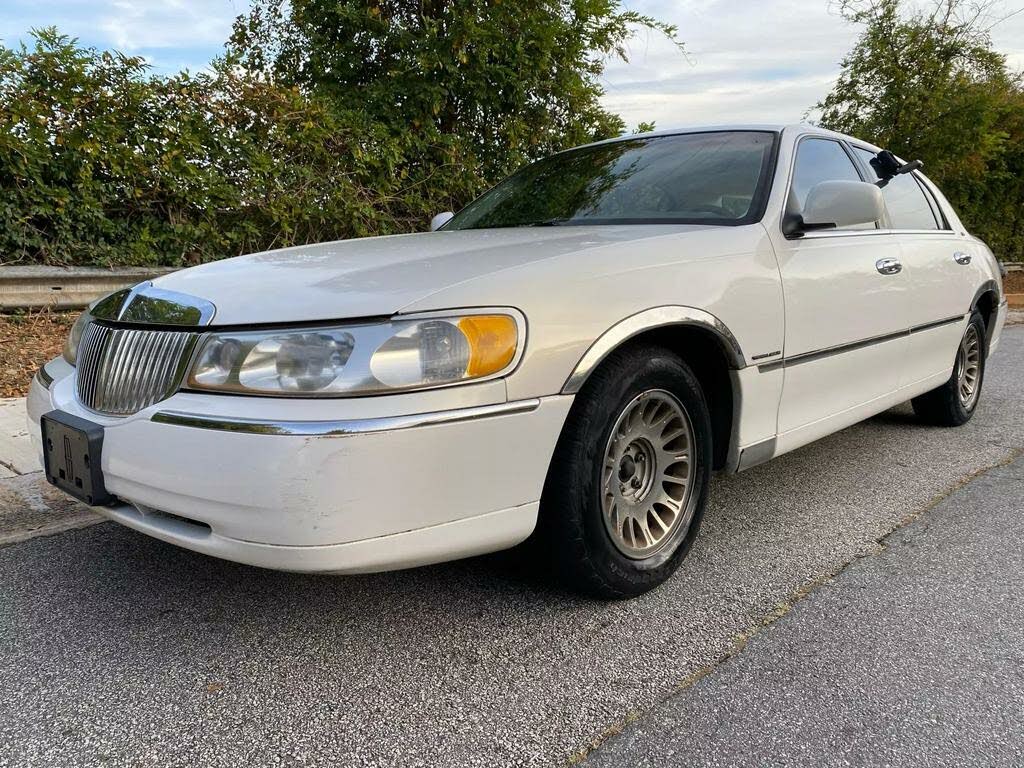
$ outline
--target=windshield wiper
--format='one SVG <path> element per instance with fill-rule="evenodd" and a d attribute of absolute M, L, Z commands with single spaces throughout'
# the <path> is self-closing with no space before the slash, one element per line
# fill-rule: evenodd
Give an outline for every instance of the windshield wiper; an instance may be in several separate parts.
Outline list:
<path fill-rule="evenodd" d="M 554 218 L 535 222 L 530 222 L 514 225 L 518 227 L 548 227 L 565 225 L 571 221 L 569 218 Z"/>

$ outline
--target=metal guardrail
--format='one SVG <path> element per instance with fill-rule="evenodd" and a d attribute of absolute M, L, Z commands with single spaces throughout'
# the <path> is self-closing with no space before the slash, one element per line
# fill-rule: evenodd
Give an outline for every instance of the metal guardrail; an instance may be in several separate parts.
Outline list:
<path fill-rule="evenodd" d="M 0 312 L 18 309 L 50 308 L 59 309 L 72 309 L 83 308 L 95 298 L 120 288 L 175 271 L 175 268 L 131 268 L 111 269 L 76 267 L 8 266 L 0 268 Z M 1024 271 L 1024 262 L 1003 262 L 1007 272 Z"/>
<path fill-rule="evenodd" d="M 8 266 L 0 268 L 0 311 L 35 308 L 71 309 L 82 308 L 101 295 L 176 270 L 169 268 L 132 268 L 110 269 L 76 267 Z"/>

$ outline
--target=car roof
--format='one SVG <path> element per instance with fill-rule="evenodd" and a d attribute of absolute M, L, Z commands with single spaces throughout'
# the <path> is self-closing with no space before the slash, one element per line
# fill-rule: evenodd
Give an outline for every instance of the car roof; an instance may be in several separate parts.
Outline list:
<path fill-rule="evenodd" d="M 588 147 L 640 138 L 646 138 L 697 133 L 724 131 L 761 131 L 778 133 L 793 132 L 826 136 L 851 141 L 869 147 L 873 146 L 868 142 L 807 123 L 771 124 L 727 124 L 682 126 L 635 134 L 626 134 L 605 140 L 582 145 Z"/>

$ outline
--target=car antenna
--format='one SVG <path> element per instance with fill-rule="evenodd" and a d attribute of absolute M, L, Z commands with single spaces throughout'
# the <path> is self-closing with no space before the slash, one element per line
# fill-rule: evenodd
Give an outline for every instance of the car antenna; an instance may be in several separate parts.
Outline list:
<path fill-rule="evenodd" d="M 880 188 L 884 188 L 895 176 L 910 173 L 923 167 L 923 161 L 915 160 L 904 164 L 899 161 L 893 153 L 887 150 L 881 150 L 875 157 L 870 160 L 870 164 L 880 179 L 875 184 Z"/>

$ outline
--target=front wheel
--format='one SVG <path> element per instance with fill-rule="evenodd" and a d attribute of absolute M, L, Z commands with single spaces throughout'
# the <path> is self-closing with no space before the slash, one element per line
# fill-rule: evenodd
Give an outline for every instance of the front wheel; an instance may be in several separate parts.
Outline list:
<path fill-rule="evenodd" d="M 695 540 L 707 498 L 712 452 L 710 416 L 699 382 L 687 364 L 663 347 L 639 346 L 614 353 L 590 378 L 577 397 L 555 451 L 543 493 L 539 533 L 555 567 L 574 587 L 604 598 L 634 597 L 664 582 L 677 569 Z"/>
<path fill-rule="evenodd" d="M 940 426 L 959 426 L 970 420 L 976 408 L 980 395 L 985 372 L 986 352 L 986 328 L 981 315 L 976 310 L 971 316 L 956 353 L 953 371 L 949 380 L 941 386 L 912 400 L 914 411 L 925 422 Z"/>

